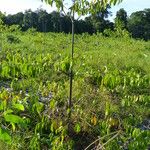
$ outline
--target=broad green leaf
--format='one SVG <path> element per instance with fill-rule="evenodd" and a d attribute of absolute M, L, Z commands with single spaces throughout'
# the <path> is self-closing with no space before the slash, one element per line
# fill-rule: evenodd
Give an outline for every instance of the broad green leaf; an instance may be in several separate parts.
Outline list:
<path fill-rule="evenodd" d="M 4 115 L 5 121 L 12 123 L 18 123 L 16 124 L 22 123 L 25 121 L 20 117 L 19 116 L 10 114 L 11 115 L 5 115 L 5 117 Z"/>
<path fill-rule="evenodd" d="M 0 110 L 2 110 L 6 109 L 7 105 L 6 99 L 4 102 L 3 100 L 0 104 Z"/>
<path fill-rule="evenodd" d="M 25 110 L 23 105 L 21 104 L 15 104 L 12 106 L 18 110 L 24 111 Z"/>
<path fill-rule="evenodd" d="M 7 142 L 5 143 L 10 143 L 11 141 L 11 137 L 7 132 L 0 128 L 0 140 Z"/>
<path fill-rule="evenodd" d="M 14 111 L 10 109 L 9 109 L 4 112 L 4 116 L 8 114 L 10 114 Z"/>

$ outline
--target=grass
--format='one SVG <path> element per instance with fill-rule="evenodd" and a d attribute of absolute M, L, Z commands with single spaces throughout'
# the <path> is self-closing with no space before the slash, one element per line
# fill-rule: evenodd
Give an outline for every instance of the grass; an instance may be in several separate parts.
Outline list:
<path fill-rule="evenodd" d="M 123 38 L 105 37 L 99 34 L 90 36 L 89 34 L 75 35 L 75 52 L 73 70 L 74 68 L 73 95 L 73 102 L 71 122 L 71 130 L 68 134 L 67 123 L 67 104 L 69 92 L 69 76 L 71 40 L 71 35 L 62 33 L 40 33 L 33 31 L 24 32 L 18 31 L 11 33 L 7 31 L 3 34 L 3 47 L 0 56 L 0 79 L 3 83 L 0 88 L 0 98 L 2 117 L 0 120 L 1 124 L 6 127 L 12 139 L 13 145 L 9 145 L 9 149 L 67 149 L 83 149 L 87 147 L 91 144 L 91 147 L 96 148 L 100 144 L 107 149 L 124 149 L 127 147 L 130 149 L 146 149 L 150 143 L 148 140 L 150 134 L 147 123 L 146 125 L 142 122 L 149 120 L 150 114 L 149 108 L 150 96 L 150 42 L 141 41 L 128 38 Z M 24 126 L 19 122 L 8 121 L 4 118 L 8 109 L 13 110 L 12 114 L 23 118 L 25 123 Z M 21 104 L 24 109 L 23 112 L 20 108 L 12 107 L 16 104 Z M 103 140 L 96 142 L 100 135 Z M 146 126 L 146 130 L 142 130 L 143 124 Z M 1 147 L 5 147 L 5 143 L 1 142 Z M 10 34 L 12 39 L 10 41 Z M 14 124 L 15 129 L 12 128 Z M 115 136 L 113 132 L 117 133 Z M 7 101 L 6 105 L 3 104 Z"/>

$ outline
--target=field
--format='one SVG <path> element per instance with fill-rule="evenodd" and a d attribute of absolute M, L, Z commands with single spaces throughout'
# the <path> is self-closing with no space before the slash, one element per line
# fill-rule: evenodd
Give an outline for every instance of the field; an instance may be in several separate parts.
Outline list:
<path fill-rule="evenodd" d="M 57 150 L 75 149 L 76 150 L 83 149 L 88 150 L 95 149 L 118 150 L 145 150 L 150 148 L 150 71 L 150 41 L 146 42 L 141 40 L 135 40 L 127 37 L 121 38 L 109 37 L 105 37 L 100 34 L 90 36 L 89 34 L 75 35 L 75 52 L 73 66 L 73 90 L 72 113 L 68 121 L 68 112 L 67 106 L 69 91 L 69 85 L 70 63 L 71 35 L 62 33 L 39 33 L 33 30 L 23 32 L 9 28 L 4 31 L 1 35 L 0 66 L 0 134 L 0 149 L 13 150 L 27 149 L 36 150 L 46 150 L 50 149 Z M 68 122 L 70 127 L 68 130 Z"/>

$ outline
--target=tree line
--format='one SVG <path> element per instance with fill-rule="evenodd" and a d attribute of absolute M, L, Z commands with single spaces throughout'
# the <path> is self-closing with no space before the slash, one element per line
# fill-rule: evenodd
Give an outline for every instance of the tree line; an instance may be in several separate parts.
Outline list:
<path fill-rule="evenodd" d="M 95 32 L 100 32 L 107 36 L 111 34 L 105 31 L 109 31 L 111 32 L 116 31 L 120 34 L 122 34 L 122 31 L 127 31 L 134 38 L 138 38 L 146 40 L 150 40 L 150 8 L 139 11 L 133 13 L 128 17 L 127 13 L 123 8 L 119 10 L 116 14 L 116 17 L 114 23 L 108 20 L 108 16 L 111 15 L 110 8 L 109 4 L 106 9 L 94 15 L 88 15 L 90 16 L 83 18 L 85 19 L 76 19 L 75 22 L 75 33 L 78 34 L 84 33 L 86 32 L 90 34 L 97 33 Z M 71 21 L 68 15 L 54 11 L 50 13 L 48 13 L 44 10 L 43 9 L 39 9 L 35 11 L 30 10 L 26 10 L 24 13 L 20 12 L 16 14 L 10 15 L 6 15 L 0 12 L 0 17 L 4 23 L 4 24 L 9 25 L 18 25 L 21 27 L 22 31 L 26 31 L 30 28 L 35 28 L 37 31 L 42 32 L 58 32 L 71 33 Z"/>

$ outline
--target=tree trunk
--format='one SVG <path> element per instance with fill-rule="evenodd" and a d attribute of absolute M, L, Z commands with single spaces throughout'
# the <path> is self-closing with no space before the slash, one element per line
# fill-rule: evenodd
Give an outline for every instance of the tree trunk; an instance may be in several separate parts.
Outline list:
<path fill-rule="evenodd" d="M 72 90 L 73 84 L 72 86 L 73 82 L 73 65 L 74 51 L 74 8 L 73 10 L 73 14 L 71 22 L 72 20 L 72 42 L 71 55 L 70 70 L 70 89 L 69 93 L 68 108 L 69 109 L 68 116 L 68 120 L 69 122 L 68 123 L 70 127 L 71 112 L 72 110 L 71 111 L 72 105 Z M 75 0 L 73 2 L 73 6 L 75 2 Z"/>

